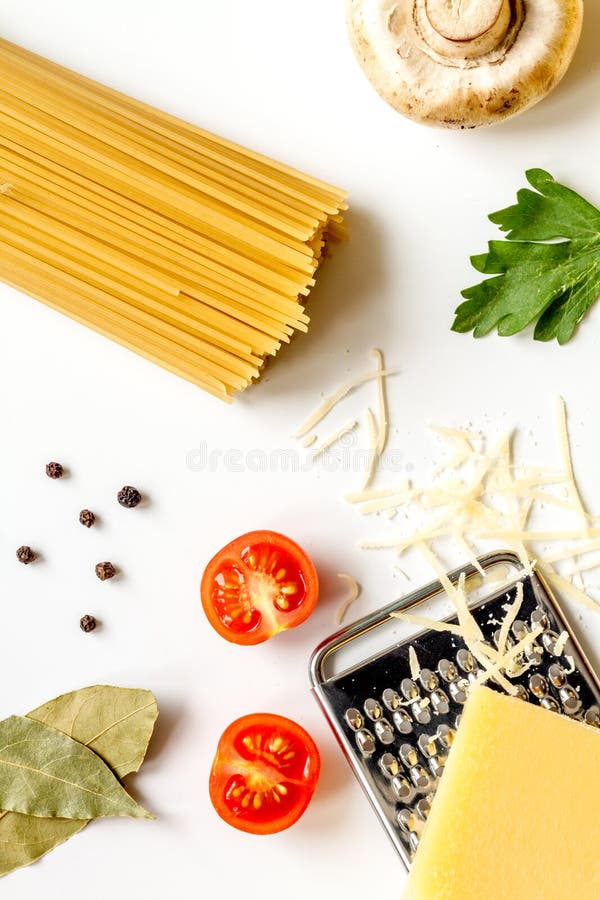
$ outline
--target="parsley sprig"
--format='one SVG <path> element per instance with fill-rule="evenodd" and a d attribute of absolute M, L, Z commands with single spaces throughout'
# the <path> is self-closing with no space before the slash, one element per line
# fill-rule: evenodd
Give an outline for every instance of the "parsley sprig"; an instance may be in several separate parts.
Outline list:
<path fill-rule="evenodd" d="M 452 330 L 463 333 L 472 331 L 475 337 L 486 335 L 495 328 L 502 337 L 515 334 L 535 322 L 534 339 L 542 341 L 557 339 L 560 345 L 571 339 L 578 324 L 600 295 L 600 211 L 575 192 L 555 181 L 550 174 L 540 169 L 526 171 L 527 182 L 536 190 L 523 189 L 518 192 L 516 204 L 489 216 L 490 220 L 506 233 L 506 239 L 489 242 L 489 252 L 471 257 L 473 267 L 483 274 L 493 276 L 462 292 L 465 301 L 457 308 Z"/>

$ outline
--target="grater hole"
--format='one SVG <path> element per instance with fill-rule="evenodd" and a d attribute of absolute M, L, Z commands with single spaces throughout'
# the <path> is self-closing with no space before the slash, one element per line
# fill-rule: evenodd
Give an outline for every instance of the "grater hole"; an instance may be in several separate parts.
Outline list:
<path fill-rule="evenodd" d="M 460 669 L 467 674 L 473 673 L 478 669 L 474 658 L 471 652 L 465 648 L 461 648 L 457 653 L 457 662 Z"/>
<path fill-rule="evenodd" d="M 345 719 L 349 727 L 355 731 L 359 730 L 363 727 L 364 721 L 363 715 L 357 708 L 351 708 L 346 711 L 345 715 Z"/>
<path fill-rule="evenodd" d="M 406 711 L 399 709 L 393 715 L 393 723 L 400 734 L 406 735 L 412 733 L 413 727 L 412 719 Z"/>
<path fill-rule="evenodd" d="M 426 668 L 421 670 L 419 677 L 420 684 L 426 691 L 431 692 L 437 689 L 439 685 L 439 679 L 437 675 L 429 669 Z"/>
<path fill-rule="evenodd" d="M 581 701 L 577 693 L 572 686 L 567 684 L 559 690 L 559 697 L 564 711 L 566 715 L 573 716 L 577 714 L 580 710 L 582 705 Z"/>
<path fill-rule="evenodd" d="M 411 826 L 413 815 L 412 811 L 408 809 L 401 809 L 397 815 L 396 820 L 400 828 L 408 835 L 411 830 Z"/>
<path fill-rule="evenodd" d="M 440 746 L 449 749 L 452 745 L 455 735 L 455 731 L 446 724 L 442 724 L 438 726 L 436 734 L 436 739 Z"/>
<path fill-rule="evenodd" d="M 550 711 L 557 712 L 561 711 L 560 707 L 557 701 L 553 697 L 549 696 L 545 696 L 545 697 L 541 699 L 540 704 L 542 707 Z"/>
<path fill-rule="evenodd" d="M 439 689 L 433 691 L 430 698 L 433 711 L 435 715 L 447 715 L 449 711 L 449 698 L 443 690 Z"/>
<path fill-rule="evenodd" d="M 549 667 L 548 676 L 551 683 L 555 688 L 561 688 L 566 682 L 566 674 L 561 665 L 554 663 Z"/>
<path fill-rule="evenodd" d="M 424 768 L 420 765 L 418 765 L 411 767 L 409 774 L 415 788 L 421 791 L 427 790 L 431 785 L 430 777 Z"/>
<path fill-rule="evenodd" d="M 404 678 L 401 683 L 400 689 L 402 694 L 406 700 L 416 700 L 420 695 L 419 689 L 414 681 L 409 678 Z"/>
<path fill-rule="evenodd" d="M 431 807 L 430 802 L 428 798 L 421 798 L 417 803 L 415 808 L 417 813 L 424 822 L 430 813 Z"/>
<path fill-rule="evenodd" d="M 411 851 L 414 855 L 418 849 L 420 841 L 419 836 L 416 832 L 411 832 L 409 838 L 409 843 Z"/>
<path fill-rule="evenodd" d="M 411 706 L 412 715 L 418 723 L 426 725 L 431 722 L 431 713 L 429 708 L 430 704 L 429 699 L 421 699 L 414 702 Z"/>
<path fill-rule="evenodd" d="M 543 659 L 543 650 L 535 640 L 528 646 L 526 650 L 515 659 L 515 663 L 518 667 L 526 662 L 532 665 L 539 665 Z M 529 635 L 530 631 L 526 623 L 521 620 L 515 620 L 512 627 L 512 632 L 519 642 L 524 639 Z M 542 635 L 542 642 L 546 640 L 548 634 L 553 634 L 552 632 L 548 632 Z M 552 648 L 559 636 L 555 635 L 552 644 Z"/>
<path fill-rule="evenodd" d="M 536 673 L 529 678 L 529 689 L 534 696 L 541 699 L 547 694 L 548 688 L 548 684 L 545 678 L 541 675 Z"/>
<path fill-rule="evenodd" d="M 422 734 L 418 740 L 418 746 L 422 754 L 427 758 L 435 756 L 436 752 L 436 747 L 435 738 L 426 734 Z"/>
<path fill-rule="evenodd" d="M 587 724 L 596 727 L 600 727 L 600 707 L 594 706 L 588 709 L 585 714 L 584 719 Z"/>
<path fill-rule="evenodd" d="M 526 637 L 529 633 L 529 629 L 524 621 L 517 619 L 513 624 L 511 630 L 515 638 L 519 641 Z"/>
<path fill-rule="evenodd" d="M 397 800 L 406 803 L 410 802 L 414 796 L 414 789 L 410 784 L 405 777 L 398 775 L 392 779 L 392 790 Z"/>
<path fill-rule="evenodd" d="M 398 709 L 401 703 L 400 697 L 398 693 L 394 690 L 388 688 L 383 691 L 382 697 L 383 703 L 388 710 L 392 712 Z"/>
<path fill-rule="evenodd" d="M 467 679 L 461 678 L 456 682 L 452 682 L 449 688 L 450 694 L 453 700 L 463 706 L 467 699 L 469 687 L 469 683 Z"/>
<path fill-rule="evenodd" d="M 375 723 L 375 732 L 381 743 L 385 745 L 392 744 L 395 738 L 393 730 L 389 722 L 385 719 L 381 719 Z"/>
<path fill-rule="evenodd" d="M 379 761 L 380 768 L 386 777 L 390 778 L 390 779 L 398 775 L 400 771 L 400 766 L 398 761 L 392 753 L 386 752 L 382 756 Z"/>
<path fill-rule="evenodd" d="M 532 613 L 530 618 L 532 629 L 540 625 L 545 629 L 548 628 L 549 624 L 548 616 L 542 608 L 537 607 Z"/>
<path fill-rule="evenodd" d="M 434 778 L 440 778 L 446 762 L 446 758 L 441 756 L 435 756 L 429 760 L 429 764 L 430 770 Z"/>
<path fill-rule="evenodd" d="M 458 676 L 457 668 L 453 662 L 443 657 L 438 664 L 438 671 L 443 680 L 449 683 L 455 681 Z"/>
<path fill-rule="evenodd" d="M 374 737 L 367 729 L 363 729 L 356 733 L 356 740 L 357 746 L 362 755 L 366 757 L 372 756 L 376 748 L 376 742 Z"/>
<path fill-rule="evenodd" d="M 418 757 L 417 752 L 413 745 L 405 743 L 400 746 L 400 758 L 404 765 L 410 768 L 416 766 L 418 763 Z"/>
<path fill-rule="evenodd" d="M 493 642 L 497 649 L 499 648 L 502 636 L 501 633 L 501 629 L 496 629 L 493 634 Z M 509 648 L 513 646 L 513 642 L 509 636 L 507 636 L 506 643 L 506 648 Z"/>
<path fill-rule="evenodd" d="M 364 710 L 368 718 L 374 721 L 379 720 L 382 716 L 382 709 L 378 701 L 372 698 L 370 698 L 365 701 L 364 706 Z"/>

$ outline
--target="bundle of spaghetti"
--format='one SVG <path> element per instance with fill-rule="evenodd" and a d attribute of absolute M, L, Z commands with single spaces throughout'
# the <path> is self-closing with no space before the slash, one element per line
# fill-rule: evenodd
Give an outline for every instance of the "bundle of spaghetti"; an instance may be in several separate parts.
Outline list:
<path fill-rule="evenodd" d="M 0 279 L 227 401 L 259 376 L 265 362 L 297 331 L 306 331 L 309 319 L 303 308 L 329 244 L 342 238 L 346 192 L 203 130 L 0 39 Z"/>

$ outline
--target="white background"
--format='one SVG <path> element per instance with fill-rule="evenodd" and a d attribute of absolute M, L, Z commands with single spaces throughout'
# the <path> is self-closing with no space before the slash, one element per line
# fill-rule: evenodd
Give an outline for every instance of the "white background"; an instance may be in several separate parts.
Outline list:
<path fill-rule="evenodd" d="M 227 0 L 104 0 L 100 2 L 1 0 L 0 30 L 10 39 L 252 147 L 347 187 L 351 191 L 350 242 L 334 253 L 311 300 L 312 328 L 270 366 L 265 378 L 230 408 L 12 290 L 1 287 L 0 418 L 3 427 L 0 484 L 1 669 L 0 716 L 23 712 L 64 691 L 99 682 L 153 688 L 162 714 L 149 759 L 130 787 L 159 818 L 157 822 L 105 821 L 94 824 L 40 863 L 6 878 L 0 890 L 8 900 L 119 897 L 301 898 L 399 895 L 404 872 L 363 798 L 308 691 L 306 667 L 311 649 L 334 629 L 334 611 L 344 595 L 334 573 L 351 572 L 365 587 L 356 614 L 389 602 L 404 589 L 391 556 L 357 550 L 359 538 L 391 533 L 389 522 L 366 522 L 341 499 L 358 479 L 350 472 L 313 469 L 297 473 L 197 471 L 195 448 L 292 449 L 291 433 L 327 391 L 369 366 L 368 349 L 378 345 L 403 372 L 390 383 L 393 442 L 405 465 L 426 472 L 440 446 L 425 430 L 426 423 L 473 424 L 494 434 L 511 425 L 520 428 L 529 457 L 552 466 L 558 458 L 551 425 L 553 397 L 562 392 L 569 405 L 577 471 L 589 505 L 600 509 L 598 391 L 600 308 L 593 312 L 575 340 L 565 347 L 534 344 L 529 335 L 477 341 L 449 332 L 460 289 L 476 280 L 467 259 L 495 235 L 486 213 L 510 204 L 528 166 L 543 166 L 599 204 L 600 60 L 597 50 L 600 4 L 589 0 L 584 35 L 573 67 L 555 94 L 525 115 L 488 132 L 448 133 L 413 125 L 386 107 L 363 77 L 348 46 L 342 0 Z M 229 829 L 214 815 L 207 796 L 207 777 L 218 736 L 233 717 L 261 709 L 287 714 L 309 727 L 323 751 L 323 778 L 311 808 L 295 829 L 274 838 L 255 839 Z M 252 650 L 229 646 L 210 631 L 199 606 L 198 585 L 203 566 L 217 548 L 239 533 L 262 526 L 286 531 L 313 554 L 323 581 L 322 605 L 305 627 Z M 376 399 L 367 387 L 329 421 L 323 438 Z M 151 499 L 135 512 L 118 508 L 114 493 L 124 483 L 136 484 Z M 93 576 L 93 564 L 110 558 L 124 570 L 121 579 L 102 584 Z M 44 555 L 34 567 L 19 566 L 13 551 L 28 542 Z M 42 470 L 50 458 L 70 468 L 70 479 L 51 483 Z M 87 532 L 76 521 L 83 505 L 99 511 L 102 526 Z M 95 613 L 104 625 L 93 636 L 82 635 L 77 624 L 83 613 Z M 594 625 L 580 624 L 593 645 Z"/>

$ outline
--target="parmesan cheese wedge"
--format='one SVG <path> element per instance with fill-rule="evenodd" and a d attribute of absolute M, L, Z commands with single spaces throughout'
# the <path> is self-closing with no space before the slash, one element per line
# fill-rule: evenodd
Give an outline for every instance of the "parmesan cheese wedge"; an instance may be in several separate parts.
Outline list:
<path fill-rule="evenodd" d="M 479 898 L 483 900 L 561 900 L 565 898 L 600 899 L 600 866 L 598 860 L 598 810 L 600 803 L 600 731 L 561 715 L 482 687 L 474 687 L 466 704 L 459 728 L 418 849 L 402 900 L 456 900 L 460 898 Z"/>

